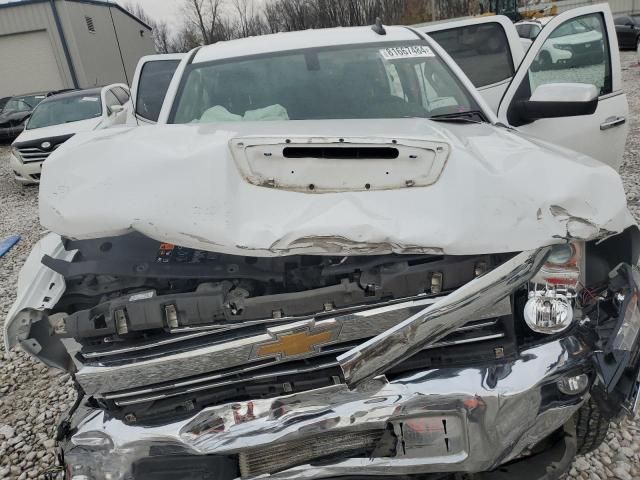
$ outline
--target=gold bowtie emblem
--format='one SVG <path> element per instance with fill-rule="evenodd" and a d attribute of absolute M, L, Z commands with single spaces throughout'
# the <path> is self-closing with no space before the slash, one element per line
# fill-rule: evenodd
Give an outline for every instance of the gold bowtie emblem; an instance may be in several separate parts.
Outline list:
<path fill-rule="evenodd" d="M 283 358 L 296 356 L 315 352 L 317 347 L 329 343 L 334 337 L 334 332 L 329 330 L 316 333 L 312 333 L 308 331 L 279 335 L 275 341 L 263 344 L 258 347 L 257 356 L 262 357 L 277 355 Z"/>

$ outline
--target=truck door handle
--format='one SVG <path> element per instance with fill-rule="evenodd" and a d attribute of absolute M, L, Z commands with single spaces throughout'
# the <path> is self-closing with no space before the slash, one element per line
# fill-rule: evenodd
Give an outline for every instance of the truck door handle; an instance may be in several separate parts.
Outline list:
<path fill-rule="evenodd" d="M 622 116 L 613 116 L 606 119 L 605 122 L 600 125 L 600 130 L 604 131 L 620 125 L 622 125 L 626 123 L 626 118 Z"/>

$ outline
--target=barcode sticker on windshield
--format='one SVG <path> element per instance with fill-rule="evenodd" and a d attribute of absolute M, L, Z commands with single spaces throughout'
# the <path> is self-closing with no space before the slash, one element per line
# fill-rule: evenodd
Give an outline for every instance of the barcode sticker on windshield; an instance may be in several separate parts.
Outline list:
<path fill-rule="evenodd" d="M 391 47 L 380 50 L 380 53 L 385 60 L 393 60 L 413 58 L 428 58 L 435 57 L 434 52 L 428 47 L 420 45 L 413 45 L 415 46 L 399 47 Z"/>

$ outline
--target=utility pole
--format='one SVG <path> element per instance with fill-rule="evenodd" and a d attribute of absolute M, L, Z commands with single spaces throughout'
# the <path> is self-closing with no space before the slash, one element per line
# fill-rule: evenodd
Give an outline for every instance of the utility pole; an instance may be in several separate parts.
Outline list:
<path fill-rule="evenodd" d="M 432 17 L 432 21 L 436 21 L 437 19 L 437 9 L 436 0 L 431 0 Z"/>
<path fill-rule="evenodd" d="M 112 23 L 114 33 L 118 50 L 119 52 L 124 75 L 127 85 L 130 85 L 128 75 L 126 69 L 125 63 L 122 52 L 118 34 L 111 7 L 111 0 L 107 0 L 108 9 Z"/>

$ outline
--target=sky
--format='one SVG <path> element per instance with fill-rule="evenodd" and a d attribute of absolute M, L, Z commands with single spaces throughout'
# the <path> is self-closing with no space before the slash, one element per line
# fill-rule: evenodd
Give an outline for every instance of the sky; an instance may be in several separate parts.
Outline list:
<path fill-rule="evenodd" d="M 174 27 L 178 22 L 176 20 L 181 14 L 182 0 L 116 0 L 119 4 L 124 5 L 128 3 L 138 4 L 142 6 L 148 15 L 155 20 L 162 20 Z"/>

